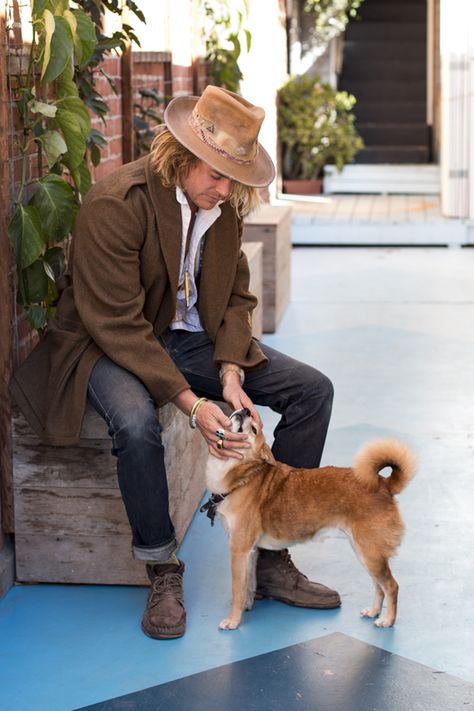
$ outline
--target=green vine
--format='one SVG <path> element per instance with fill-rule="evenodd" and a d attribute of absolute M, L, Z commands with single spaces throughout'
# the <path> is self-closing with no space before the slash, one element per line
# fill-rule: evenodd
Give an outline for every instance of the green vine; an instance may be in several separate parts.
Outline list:
<path fill-rule="evenodd" d="M 206 53 L 205 57 L 208 64 L 211 81 L 216 85 L 238 93 L 243 75 L 238 63 L 242 51 L 241 38 L 242 34 L 246 44 L 246 52 L 250 51 L 251 43 L 251 34 L 244 26 L 244 21 L 248 18 L 249 10 L 248 0 L 241 0 L 241 10 L 235 9 L 236 3 L 228 0 L 204 0 L 204 12 L 203 35 L 205 39 Z"/>
<path fill-rule="evenodd" d="M 159 94 L 157 89 L 139 88 L 140 102 L 133 103 L 134 112 L 133 123 L 135 135 L 135 158 L 139 158 L 149 153 L 153 139 L 156 133 L 156 127 L 164 123 L 163 115 L 166 98 Z"/>
<path fill-rule="evenodd" d="M 13 215 L 8 228 L 8 235 L 15 253 L 18 275 L 17 300 L 24 308 L 31 326 L 41 334 L 54 314 L 58 293 L 56 283 L 64 270 L 64 251 L 62 243 L 73 227 L 80 203 L 92 183 L 89 164 L 98 165 L 106 140 L 102 133 L 91 126 L 91 111 L 105 123 L 109 107 L 96 88 L 96 75 L 103 72 L 100 66 L 108 52 L 124 50 L 127 42 L 138 41 L 129 25 L 109 37 L 101 32 L 101 19 L 106 10 L 122 14 L 122 4 L 117 0 L 78 0 L 72 3 L 67 0 L 32 0 L 31 6 L 33 34 L 26 71 L 15 76 L 12 85 L 21 124 L 21 141 L 19 147 L 22 163 L 22 177 Z M 28 180 L 28 169 L 35 152 L 37 156 L 38 178 Z M 146 21 L 133 0 L 127 0 L 126 5 L 139 20 Z"/>

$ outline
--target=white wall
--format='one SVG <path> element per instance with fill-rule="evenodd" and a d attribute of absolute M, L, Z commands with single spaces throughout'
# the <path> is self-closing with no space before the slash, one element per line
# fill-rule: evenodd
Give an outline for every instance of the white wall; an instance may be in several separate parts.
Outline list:
<path fill-rule="evenodd" d="M 241 93 L 248 100 L 255 104 L 264 108 L 266 115 L 260 135 L 260 141 L 276 164 L 277 154 L 276 90 L 286 81 L 287 54 L 285 24 L 285 17 L 279 6 L 283 5 L 277 0 L 260 0 L 249 4 L 250 9 L 248 21 L 246 25 L 252 34 L 252 44 L 250 53 L 243 55 L 239 64 L 244 75 L 244 79 L 241 84 Z M 276 193 L 276 185 L 275 180 L 270 189 L 270 196 L 274 197 Z"/>
<path fill-rule="evenodd" d="M 440 11 L 441 94 L 441 158 L 442 210 L 446 216 L 474 219 L 474 0 L 441 0 Z"/>

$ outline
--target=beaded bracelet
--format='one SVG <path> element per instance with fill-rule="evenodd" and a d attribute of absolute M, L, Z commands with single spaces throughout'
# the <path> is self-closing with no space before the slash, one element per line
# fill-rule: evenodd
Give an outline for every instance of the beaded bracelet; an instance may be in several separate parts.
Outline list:
<path fill-rule="evenodd" d="M 191 410 L 189 417 L 189 423 L 191 428 L 195 430 L 197 423 L 197 419 L 196 421 L 198 411 L 203 403 L 208 401 L 208 399 L 204 397 L 197 399 Z"/>

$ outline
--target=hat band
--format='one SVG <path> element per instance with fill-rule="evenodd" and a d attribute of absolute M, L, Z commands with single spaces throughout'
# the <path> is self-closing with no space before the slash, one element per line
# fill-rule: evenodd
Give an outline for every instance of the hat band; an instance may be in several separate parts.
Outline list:
<path fill-rule="evenodd" d="M 249 165 L 253 163 L 259 148 L 256 148 L 255 155 L 252 159 L 240 159 L 231 154 L 218 145 L 211 137 L 210 132 L 203 127 L 205 124 L 205 120 L 201 118 L 197 112 L 192 112 L 189 118 L 189 123 L 194 132 L 203 142 L 225 158 L 230 160 L 235 163 L 241 165 Z"/>

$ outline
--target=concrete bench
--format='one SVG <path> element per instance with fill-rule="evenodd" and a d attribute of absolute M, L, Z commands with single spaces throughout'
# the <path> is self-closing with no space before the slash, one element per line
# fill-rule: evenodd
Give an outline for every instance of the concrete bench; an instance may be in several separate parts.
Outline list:
<path fill-rule="evenodd" d="M 252 314 L 252 333 L 254 337 L 260 339 L 263 331 L 263 244 L 260 242 L 246 242 L 242 244 L 242 248 L 248 260 L 250 272 L 250 283 L 249 288 L 251 293 L 257 297 L 258 303 Z"/>
<path fill-rule="evenodd" d="M 291 206 L 275 206 L 264 204 L 244 219 L 243 242 L 263 242 L 263 332 L 271 333 L 276 330 L 290 299 L 291 237 Z"/>
<path fill-rule="evenodd" d="M 111 453 L 111 442 L 105 423 L 92 408 L 88 407 L 84 421 L 80 444 L 75 447 L 59 448 L 42 445 L 18 411 L 13 416 L 13 459 L 16 578 L 18 582 L 125 584 L 148 585 L 144 563 L 133 561 L 131 554 L 131 535 L 116 476 L 116 460 Z M 163 427 L 171 515 L 176 529 L 178 541 L 182 540 L 205 490 L 205 467 L 208 454 L 207 445 L 199 432 L 189 427 L 188 418 L 169 403 L 158 413 Z M 259 306 L 254 310 L 253 333 L 258 339 L 262 332 L 262 244 L 254 243 L 242 246 L 249 261 L 251 280 L 250 289 L 259 299 Z"/>

